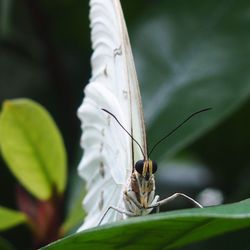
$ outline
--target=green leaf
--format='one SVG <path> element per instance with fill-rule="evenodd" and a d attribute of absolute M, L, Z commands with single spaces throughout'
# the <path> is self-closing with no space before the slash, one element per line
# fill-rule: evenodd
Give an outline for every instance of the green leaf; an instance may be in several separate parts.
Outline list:
<path fill-rule="evenodd" d="M 73 230 L 76 230 L 83 222 L 85 214 L 84 209 L 83 211 L 82 201 L 85 193 L 83 191 L 81 195 L 78 195 L 77 200 L 74 200 L 74 203 L 72 203 L 72 206 L 66 219 L 61 228 L 63 235 L 67 234 L 68 233 Z"/>
<path fill-rule="evenodd" d="M 3 250 L 14 250 L 15 249 L 12 245 L 12 244 L 8 242 L 8 241 L 1 237 L 0 238 L 0 249 Z"/>
<path fill-rule="evenodd" d="M 10 26 L 11 12 L 13 3 L 12 0 L 1 0 L 0 3 L 0 36 L 1 38 L 7 36 L 10 31 Z"/>
<path fill-rule="evenodd" d="M 15 99 L 17 100 L 5 101 L 4 103 L 2 112 L 0 118 L 0 143 L 3 156 L 8 166 L 12 172 L 25 188 L 35 196 L 40 199 L 44 200 L 50 198 L 54 189 L 60 193 L 64 192 L 66 180 L 66 154 L 62 138 L 58 129 L 55 123 L 47 111 L 40 105 L 28 99 Z"/>
<path fill-rule="evenodd" d="M 86 193 L 85 189 L 85 185 L 79 177 L 75 174 L 71 176 L 71 181 L 72 185 L 69 191 L 68 190 L 69 196 L 69 198 L 67 202 L 68 206 L 67 212 L 66 210 L 67 215 L 63 224 L 61 228 L 62 235 L 68 234 L 74 230 L 75 232 L 83 222 L 85 215 L 85 211 L 84 213 L 82 202 L 84 197 Z"/>
<path fill-rule="evenodd" d="M 144 105 L 144 111 L 148 129 L 149 149 L 157 141 L 178 125 L 190 114 L 203 108 L 212 107 L 213 110 L 196 116 L 154 151 L 154 156 L 159 158 L 164 155 L 169 156 L 179 151 L 227 117 L 247 101 L 250 94 L 250 80 L 249 76 L 250 60 L 250 33 L 248 32 L 249 20 L 246 16 L 246 10 L 249 10 L 249 2 L 244 0 L 228 2 L 211 0 L 206 2 L 193 0 L 186 2 L 178 1 L 162 1 L 155 5 L 158 9 L 153 9 L 146 14 L 143 20 L 134 32 L 132 42 L 141 88 Z"/>
<path fill-rule="evenodd" d="M 10 228 L 18 225 L 22 223 L 27 222 L 26 216 L 23 213 L 6 208 L 0 206 L 0 231 L 6 230 Z"/>
<path fill-rule="evenodd" d="M 72 249 L 76 250 L 85 249 L 149 249 L 175 249 L 187 245 L 191 243 L 210 238 L 214 236 L 241 229 L 246 227 L 250 227 L 250 199 L 244 201 L 228 205 L 224 205 L 220 206 L 201 209 L 189 209 L 151 215 L 142 217 L 132 218 L 121 222 L 84 231 L 65 238 L 41 249 Z"/>

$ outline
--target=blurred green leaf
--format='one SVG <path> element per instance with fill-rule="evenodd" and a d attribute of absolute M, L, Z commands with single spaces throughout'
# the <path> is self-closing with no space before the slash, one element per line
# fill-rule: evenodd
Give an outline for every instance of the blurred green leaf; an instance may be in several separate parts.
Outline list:
<path fill-rule="evenodd" d="M 85 184 L 79 177 L 74 168 L 74 172 L 71 175 L 69 179 L 70 179 L 71 183 L 70 187 L 68 191 L 67 207 L 66 212 L 67 215 L 63 224 L 61 228 L 62 235 L 70 234 L 72 231 L 76 231 L 83 222 L 85 215 L 82 204 L 83 198 L 84 197 L 86 193 L 85 188 Z"/>
<path fill-rule="evenodd" d="M 12 245 L 12 244 L 8 242 L 8 241 L 1 237 L 0 238 L 0 249 L 3 250 L 14 250 L 15 249 Z"/>
<path fill-rule="evenodd" d="M 5 37 L 9 32 L 10 26 L 10 17 L 12 4 L 12 0 L 0 0 L 0 35 L 1 37 Z"/>
<path fill-rule="evenodd" d="M 228 205 L 199 209 L 190 209 L 152 215 L 135 218 L 131 218 L 122 222 L 91 229 L 78 233 L 56 242 L 41 249 L 73 249 L 75 250 L 84 248 L 89 249 L 119 249 L 176 249 L 182 246 L 198 241 L 210 238 L 224 233 L 241 229 L 241 228 L 250 227 L 250 199 L 241 202 Z"/>
<path fill-rule="evenodd" d="M 23 213 L 6 208 L 0 206 L 0 231 L 6 230 L 10 228 L 18 225 L 27 221 L 26 217 Z M 1 250 L 2 248 L 0 246 L 0 248 Z M 0 245 L 1 246 L 1 242 Z"/>
<path fill-rule="evenodd" d="M 149 149 L 158 140 L 174 128 L 192 113 L 211 106 L 213 110 L 199 115 L 191 120 L 154 151 L 154 156 L 159 157 L 165 155 L 169 156 L 179 151 L 227 117 L 238 108 L 249 98 L 250 90 L 250 77 L 249 73 L 250 63 L 250 35 L 249 30 L 250 20 L 249 15 L 250 7 L 249 2 L 244 0 L 236 1 L 207 1 L 206 3 L 193 0 L 186 2 L 179 0 L 174 2 L 168 1 L 160 1 L 152 10 L 145 14 L 145 18 L 134 31 L 132 38 L 133 49 L 135 56 L 144 104 L 144 111 L 148 128 Z"/>
<path fill-rule="evenodd" d="M 9 168 L 27 190 L 40 199 L 44 200 L 50 198 L 55 187 L 58 192 L 62 193 L 65 189 L 66 177 L 66 154 L 62 138 L 58 129 L 55 123 L 47 111 L 40 105 L 28 99 L 15 99 L 17 100 L 5 101 L 4 103 L 2 112 L 0 118 L 0 143 L 3 156 Z"/>
<path fill-rule="evenodd" d="M 82 201 L 85 194 L 83 191 L 81 195 L 78 195 L 77 200 L 74 200 L 74 203 L 72 203 L 72 206 L 61 228 L 63 235 L 68 234 L 70 231 L 75 230 L 79 227 L 81 223 L 83 223 L 84 218 L 85 214 L 82 205 Z"/>

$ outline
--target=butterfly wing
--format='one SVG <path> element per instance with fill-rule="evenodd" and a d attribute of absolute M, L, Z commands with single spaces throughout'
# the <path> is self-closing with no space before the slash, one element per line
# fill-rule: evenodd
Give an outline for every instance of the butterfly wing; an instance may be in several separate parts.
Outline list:
<path fill-rule="evenodd" d="M 141 145 L 145 156 L 147 156 L 147 149 L 146 136 L 144 118 L 143 110 L 140 92 L 136 71 L 132 51 L 125 21 L 119 0 L 113 0 L 114 4 L 116 5 L 116 9 L 119 14 L 120 22 L 120 27 L 121 31 L 120 35 L 122 39 L 122 49 L 124 53 L 123 62 L 126 69 L 127 77 L 127 81 L 130 91 L 130 96 L 131 124 L 132 130 L 131 128 L 131 133 L 134 137 Z M 143 159 L 143 155 L 141 153 L 139 149 L 136 145 L 133 145 L 134 149 L 134 161 L 141 159 Z"/>
<path fill-rule="evenodd" d="M 129 176 L 132 170 L 134 160 L 142 159 L 142 155 L 137 146 L 133 145 L 130 138 L 114 120 L 114 119 L 100 109 L 105 108 L 114 114 L 128 131 L 137 139 L 146 152 L 145 132 L 139 88 L 129 40 L 123 15 L 119 0 L 90 0 L 91 37 L 93 52 L 91 59 L 92 69 L 92 76 L 89 83 L 85 89 L 85 97 L 78 111 L 78 115 L 82 122 L 81 126 L 83 131 L 81 139 L 81 145 L 84 150 L 84 155 L 80 163 L 78 168 L 80 176 L 86 181 L 87 194 L 83 201 L 84 207 L 87 213 L 84 223 L 80 230 L 96 226 L 101 219 L 105 211 L 111 206 L 123 207 L 123 191 Z M 103 218 L 103 223 L 115 221 L 122 217 L 116 211 L 111 211 Z"/>

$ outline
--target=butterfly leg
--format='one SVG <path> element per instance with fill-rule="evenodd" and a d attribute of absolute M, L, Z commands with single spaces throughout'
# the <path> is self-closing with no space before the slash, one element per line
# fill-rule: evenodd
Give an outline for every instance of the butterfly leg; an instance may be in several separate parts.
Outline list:
<path fill-rule="evenodd" d="M 171 196 L 164 199 L 160 201 L 159 201 L 153 205 L 148 208 L 160 207 L 160 206 L 168 203 L 180 196 L 185 198 L 194 204 L 196 207 L 203 208 L 203 206 L 196 201 L 190 197 L 182 193 L 176 193 L 172 195 Z"/>
<path fill-rule="evenodd" d="M 123 210 L 117 207 L 111 206 L 110 207 L 109 206 L 107 210 L 106 210 L 98 224 L 98 226 L 101 225 L 102 222 L 105 217 L 109 211 L 110 210 L 112 209 L 119 213 L 127 215 L 129 217 L 133 217 L 137 216 L 135 214 L 128 211 Z"/>
<path fill-rule="evenodd" d="M 160 211 L 160 205 L 156 206 L 156 213 L 159 213 Z M 158 194 L 157 197 L 156 202 L 158 203 L 160 198 Z"/>
<path fill-rule="evenodd" d="M 128 200 L 130 204 L 131 203 L 137 207 L 138 209 L 142 209 L 143 208 L 137 200 L 134 192 L 132 191 L 125 191 L 124 193 L 124 197 L 125 195 L 127 202 Z M 131 208 L 128 208 L 128 210 L 131 210 Z M 125 205 L 127 204 L 125 201 Z"/>
<path fill-rule="evenodd" d="M 156 209 L 156 213 L 159 213 L 160 211 L 160 206 L 157 206 Z"/>

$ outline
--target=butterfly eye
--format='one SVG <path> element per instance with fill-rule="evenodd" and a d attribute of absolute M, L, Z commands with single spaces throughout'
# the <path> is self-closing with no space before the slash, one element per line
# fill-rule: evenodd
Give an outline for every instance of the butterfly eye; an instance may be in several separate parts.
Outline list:
<path fill-rule="evenodd" d="M 153 167 L 152 171 L 154 174 L 157 170 L 157 164 L 154 160 L 153 163 Z"/>
<path fill-rule="evenodd" d="M 144 161 L 142 160 L 140 160 L 136 162 L 135 167 L 136 171 L 141 174 L 142 174 L 144 165 Z"/>

